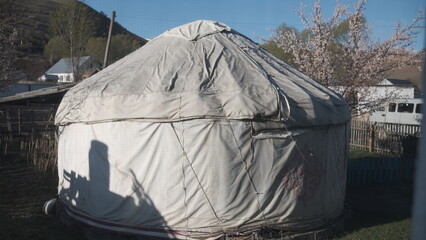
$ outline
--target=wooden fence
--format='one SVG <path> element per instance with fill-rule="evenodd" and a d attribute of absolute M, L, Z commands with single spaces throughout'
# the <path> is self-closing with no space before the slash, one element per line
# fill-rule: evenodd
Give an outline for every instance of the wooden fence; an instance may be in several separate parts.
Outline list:
<path fill-rule="evenodd" d="M 22 106 L 2 106 L 0 109 L 0 154 L 6 154 L 8 150 L 12 148 L 12 143 L 27 159 L 27 160 L 45 171 L 48 168 L 56 166 L 56 149 L 57 145 L 54 135 L 54 116 L 58 105 L 48 104 L 40 105 Z M 351 125 L 351 130 L 350 147 L 397 156 L 415 156 L 417 140 L 422 129 L 418 126 L 395 124 L 372 123 L 367 121 L 356 120 L 352 120 Z M 411 171 L 413 165 L 406 165 L 412 160 L 401 160 L 406 158 L 376 158 L 372 159 L 351 159 L 348 166 L 348 182 L 367 183 L 373 181 L 393 181 L 402 177 L 401 172 Z"/>
<path fill-rule="evenodd" d="M 375 158 L 370 158 L 350 159 L 348 163 L 347 180 L 347 185 L 379 184 L 385 184 L 407 182 L 412 182 L 414 174 L 415 158 L 411 157 L 406 158 L 404 157 L 395 157 L 381 158 L 373 157 Z"/>
<path fill-rule="evenodd" d="M 417 141 L 420 136 L 421 131 L 421 127 L 416 125 L 393 124 L 385 123 L 376 123 L 363 120 L 351 120 L 351 130 L 350 147 L 360 149 L 367 150 L 371 152 L 377 152 L 385 154 L 391 154 L 396 156 L 405 155 L 415 155 L 417 147 Z"/>
<path fill-rule="evenodd" d="M 34 104 L 27 106 L 1 106 L 0 111 L 0 134 L 8 136 L 9 140 L 13 140 L 14 137 L 32 136 L 42 135 L 47 132 L 52 132 L 54 128 L 54 118 L 57 107 L 56 104 Z"/>
<path fill-rule="evenodd" d="M 17 152 L 31 164 L 44 171 L 56 167 L 56 153 L 57 145 L 54 134 L 54 118 L 58 104 L 32 104 L 27 106 L 14 105 L 8 106 L 2 105 L 0 109 L 0 153 L 5 155 L 11 152 Z"/>

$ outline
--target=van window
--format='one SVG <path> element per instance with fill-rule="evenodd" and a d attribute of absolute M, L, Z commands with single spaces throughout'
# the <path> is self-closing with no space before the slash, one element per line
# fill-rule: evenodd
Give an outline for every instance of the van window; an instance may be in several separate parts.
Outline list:
<path fill-rule="evenodd" d="M 422 104 L 420 103 L 416 105 L 416 113 L 422 113 Z"/>
<path fill-rule="evenodd" d="M 403 113 L 412 113 L 414 109 L 414 104 L 406 103 L 399 103 L 398 106 L 398 112 Z"/>
<path fill-rule="evenodd" d="M 388 112 L 395 112 L 396 108 L 396 103 L 389 103 Z"/>

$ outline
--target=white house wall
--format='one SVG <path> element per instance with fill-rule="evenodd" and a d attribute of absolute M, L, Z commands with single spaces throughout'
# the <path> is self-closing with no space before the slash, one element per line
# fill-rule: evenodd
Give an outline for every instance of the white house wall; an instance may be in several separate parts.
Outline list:
<path fill-rule="evenodd" d="M 58 80 L 59 83 L 65 83 L 74 82 L 73 76 L 72 73 L 70 74 L 55 74 L 53 75 L 57 75 L 59 79 Z"/>
<path fill-rule="evenodd" d="M 381 106 L 390 99 L 410 98 L 414 98 L 414 87 L 387 86 L 374 86 L 364 88 L 358 91 L 358 98 L 364 100 L 359 102 L 359 112 L 362 113 L 373 111 Z"/>
<path fill-rule="evenodd" d="M 400 86 L 370 86 L 368 87 L 362 87 L 356 88 L 357 95 L 358 101 L 359 99 L 358 106 L 358 114 L 362 114 L 364 113 L 373 111 L 380 107 L 383 103 L 390 99 L 411 98 L 415 98 L 415 91 L 414 87 Z M 343 95 L 345 88 L 342 86 L 330 86 L 329 88 Z"/>

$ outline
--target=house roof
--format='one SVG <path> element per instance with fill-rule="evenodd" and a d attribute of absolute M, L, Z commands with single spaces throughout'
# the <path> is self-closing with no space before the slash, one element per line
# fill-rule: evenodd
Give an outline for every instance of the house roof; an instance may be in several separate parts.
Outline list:
<path fill-rule="evenodd" d="M 12 96 L 0 98 L 0 105 L 5 104 L 20 104 L 28 102 L 26 101 L 33 102 L 46 102 L 51 101 L 49 102 L 59 103 L 61 100 L 63 95 L 72 87 L 76 85 L 76 83 L 72 83 L 68 84 L 60 85 L 55 86 L 27 92 L 20 93 Z"/>
<path fill-rule="evenodd" d="M 387 78 L 388 79 L 384 79 L 379 85 L 412 85 L 412 83 L 408 80 L 395 79 L 391 79 Z"/>
<path fill-rule="evenodd" d="M 46 72 L 46 74 L 65 73 L 71 73 L 73 72 L 69 63 L 70 59 L 71 58 L 63 58 L 61 59 L 49 69 Z M 79 66 L 81 66 L 88 61 L 88 60 L 92 58 L 89 56 L 84 56 L 80 58 L 79 62 Z"/>

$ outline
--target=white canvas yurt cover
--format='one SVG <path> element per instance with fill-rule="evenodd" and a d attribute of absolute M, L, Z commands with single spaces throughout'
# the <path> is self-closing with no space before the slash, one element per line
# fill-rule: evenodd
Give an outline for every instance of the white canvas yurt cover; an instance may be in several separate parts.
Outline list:
<path fill-rule="evenodd" d="M 320 226 L 335 218 L 342 212 L 345 192 L 349 110 L 343 98 L 287 64 L 274 57 L 249 39 L 221 23 L 210 21 L 197 21 L 167 31 L 141 48 L 69 90 L 60 104 L 55 121 L 59 128 L 58 164 L 59 174 L 59 198 L 70 217 L 87 224 L 109 230 L 139 235 L 169 238 L 213 238 L 228 234 L 246 233 L 267 227 L 292 231 L 304 231 Z"/>

